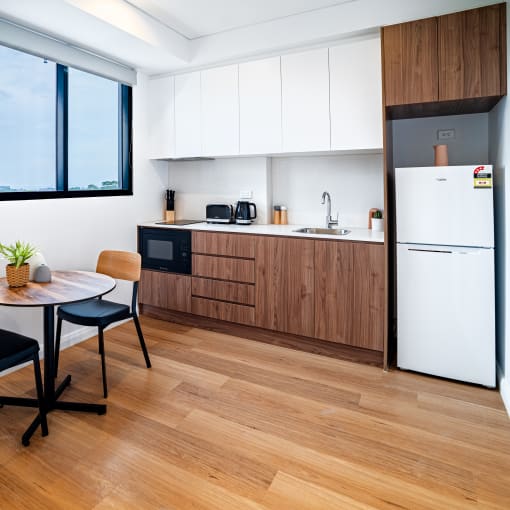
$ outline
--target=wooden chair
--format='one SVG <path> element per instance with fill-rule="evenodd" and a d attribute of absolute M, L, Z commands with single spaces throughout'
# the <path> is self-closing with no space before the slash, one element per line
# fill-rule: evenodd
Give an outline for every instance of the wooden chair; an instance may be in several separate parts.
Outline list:
<path fill-rule="evenodd" d="M 127 305 L 114 302 L 99 298 L 77 303 L 60 306 L 57 312 L 58 321 L 57 326 L 55 356 L 55 377 L 58 370 L 58 366 L 62 321 L 65 320 L 72 323 L 84 326 L 93 326 L 98 328 L 99 352 L 101 356 L 104 399 L 108 396 L 107 387 L 104 341 L 104 329 L 111 324 L 125 319 L 132 318 L 134 322 L 147 367 L 151 368 L 151 364 L 136 310 L 138 289 L 141 272 L 141 256 L 137 253 L 122 251 L 102 251 L 98 258 L 96 272 L 110 276 L 115 279 L 133 281 L 133 288 L 131 308 Z"/>
<path fill-rule="evenodd" d="M 0 329 L 0 372 L 29 361 L 33 362 L 37 400 L 41 422 L 42 436 L 48 436 L 48 430 L 42 380 L 39 359 L 39 343 L 35 340 L 6 330 Z M 11 405 L 33 407 L 33 399 L 10 397 L 0 397 L 0 408 L 4 405 Z M 23 446 L 28 446 L 30 439 L 23 435 L 22 442 Z"/>

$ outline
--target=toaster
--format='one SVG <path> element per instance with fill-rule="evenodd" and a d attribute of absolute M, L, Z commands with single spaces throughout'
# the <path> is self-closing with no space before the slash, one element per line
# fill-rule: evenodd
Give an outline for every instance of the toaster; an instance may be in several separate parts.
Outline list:
<path fill-rule="evenodd" d="M 233 223 L 233 209 L 232 205 L 228 204 L 208 204 L 206 207 L 206 219 L 207 223 Z"/>

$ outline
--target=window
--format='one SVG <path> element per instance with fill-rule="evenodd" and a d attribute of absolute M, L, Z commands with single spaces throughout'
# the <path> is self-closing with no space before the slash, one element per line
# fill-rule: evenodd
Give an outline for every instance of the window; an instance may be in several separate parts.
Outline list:
<path fill-rule="evenodd" d="M 0 200 L 11 200 L 87 196 L 132 194 L 130 153 L 131 139 L 131 88 L 108 79 L 58 64 L 0 45 L 0 155 Z"/>

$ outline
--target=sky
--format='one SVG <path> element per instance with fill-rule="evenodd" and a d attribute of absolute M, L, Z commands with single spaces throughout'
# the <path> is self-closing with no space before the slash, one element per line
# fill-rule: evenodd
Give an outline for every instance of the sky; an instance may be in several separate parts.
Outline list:
<path fill-rule="evenodd" d="M 0 45 L 0 154 L 0 186 L 37 188 L 55 187 L 55 158 L 56 64 Z M 70 68 L 69 73 L 69 186 L 85 187 L 89 184 L 99 184 L 105 180 L 116 180 L 118 175 L 118 83 Z"/>

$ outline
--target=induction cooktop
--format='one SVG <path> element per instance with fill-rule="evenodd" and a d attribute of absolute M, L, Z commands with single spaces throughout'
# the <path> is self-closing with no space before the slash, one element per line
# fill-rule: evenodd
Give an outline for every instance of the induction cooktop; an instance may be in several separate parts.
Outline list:
<path fill-rule="evenodd" d="M 194 220 L 180 219 L 182 220 L 168 221 L 162 221 L 156 222 L 156 224 L 161 225 L 178 225 L 178 226 L 194 224 L 203 222 L 203 220 Z"/>

